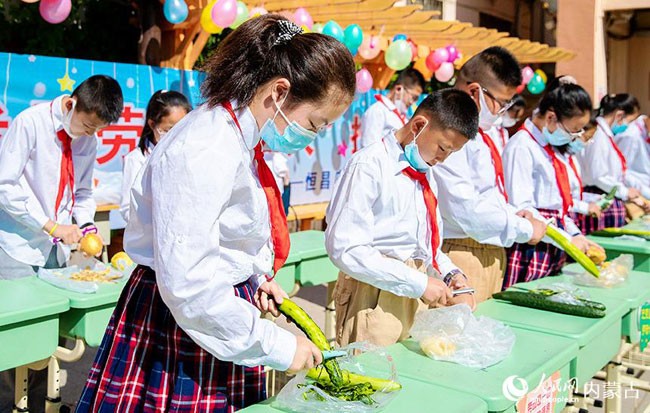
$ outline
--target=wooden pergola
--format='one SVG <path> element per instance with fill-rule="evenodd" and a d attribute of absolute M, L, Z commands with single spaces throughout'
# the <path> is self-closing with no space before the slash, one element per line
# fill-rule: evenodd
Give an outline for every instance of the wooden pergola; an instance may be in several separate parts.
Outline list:
<path fill-rule="evenodd" d="M 423 63 L 430 50 L 453 43 L 462 52 L 463 58 L 456 62 L 459 65 L 484 48 L 495 45 L 503 46 L 509 50 L 523 63 L 549 63 L 572 59 L 576 55 L 572 51 L 522 39 L 511 37 L 506 33 L 481 27 L 475 27 L 465 22 L 440 20 L 438 11 L 423 11 L 421 5 L 394 6 L 395 0 L 297 0 L 253 0 L 247 2 L 248 8 L 263 7 L 270 12 L 276 12 L 290 15 L 297 7 L 306 7 L 315 22 L 325 23 L 330 20 L 334 20 L 343 27 L 355 23 L 361 26 L 365 34 L 381 35 L 382 39 L 379 46 L 383 51 L 389 45 L 391 39 L 397 34 L 404 33 L 418 45 L 418 57 L 415 65 L 427 75 L 431 76 Z M 189 7 L 189 15 L 186 21 L 180 24 L 163 26 L 163 66 L 192 69 L 208 39 L 210 34 L 202 30 L 199 20 L 202 9 L 208 4 L 208 0 L 186 0 Z M 385 81 L 391 77 L 393 72 L 383 64 L 383 52 L 379 56 L 371 61 L 366 61 L 357 56 L 357 61 L 366 65 L 373 74 L 376 86 L 385 86 Z"/>

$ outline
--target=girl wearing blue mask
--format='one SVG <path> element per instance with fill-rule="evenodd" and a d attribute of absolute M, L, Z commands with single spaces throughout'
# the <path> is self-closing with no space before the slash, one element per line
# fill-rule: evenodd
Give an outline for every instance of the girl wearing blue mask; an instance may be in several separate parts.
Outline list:
<path fill-rule="evenodd" d="M 246 21 L 222 41 L 206 66 L 207 77 L 201 88 L 207 102 L 184 117 L 157 145 L 133 187 L 129 224 L 125 234 L 125 250 L 139 266 L 134 270 L 117 305 L 77 407 L 77 412 L 175 411 L 232 412 L 266 399 L 263 365 L 282 371 L 297 371 L 321 363 L 322 352 L 302 334 L 295 335 L 260 317 L 262 311 L 278 315 L 277 306 L 286 295 L 272 278 L 286 259 L 290 247 L 287 226 L 275 178 L 263 159 L 262 140 L 274 150 L 289 152 L 300 150 L 310 143 L 319 129 L 334 122 L 349 106 L 355 94 L 355 68 L 352 56 L 342 43 L 329 36 L 306 32 L 279 15 L 269 14 Z"/>
<path fill-rule="evenodd" d="M 577 154 L 581 169 L 586 192 L 601 194 L 610 192 L 613 188 L 617 189 L 615 202 L 604 212 L 600 218 L 593 218 L 586 220 L 582 229 L 586 234 L 608 227 L 622 227 L 626 222 L 626 210 L 625 203 L 630 203 L 634 205 L 645 206 L 645 202 L 641 196 L 641 191 L 650 190 L 647 186 L 628 171 L 628 161 L 615 140 L 615 134 L 624 132 L 629 122 L 638 115 L 636 99 L 628 94 L 606 95 L 601 101 L 597 119 L 597 129 L 591 144 Z"/>
<path fill-rule="evenodd" d="M 575 84 L 559 83 L 555 88 L 550 90 L 543 96 L 533 117 L 526 120 L 521 129 L 510 139 L 503 156 L 506 186 L 510 203 L 518 210 L 525 209 L 535 216 L 553 220 L 567 239 L 571 240 L 577 247 L 586 252 L 589 247 L 594 244 L 586 239 L 569 214 L 573 207 L 573 199 L 569 175 L 571 168 L 569 162 L 560 149 L 565 147 L 581 137 L 591 114 L 591 99 L 583 88 Z M 549 238 L 544 238 L 541 243 L 534 246 L 518 243 L 514 244 L 507 252 L 508 260 L 503 288 L 507 288 L 518 282 L 526 282 L 558 273 L 566 259 L 566 255 L 562 250 L 551 244 Z"/>

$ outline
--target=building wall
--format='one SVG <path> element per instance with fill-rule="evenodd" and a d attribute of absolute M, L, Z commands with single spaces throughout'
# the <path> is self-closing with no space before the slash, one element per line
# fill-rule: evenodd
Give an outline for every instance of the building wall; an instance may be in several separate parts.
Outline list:
<path fill-rule="evenodd" d="M 609 93 L 619 93 L 626 92 L 634 94 L 640 102 L 642 112 L 650 115 L 650 64 L 648 63 L 650 59 L 650 32 L 644 31 L 636 34 L 628 40 L 608 40 L 608 69 Z"/>

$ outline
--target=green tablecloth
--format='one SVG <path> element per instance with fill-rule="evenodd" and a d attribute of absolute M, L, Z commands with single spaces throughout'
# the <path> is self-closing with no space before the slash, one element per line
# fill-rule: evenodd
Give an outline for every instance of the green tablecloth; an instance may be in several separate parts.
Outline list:
<path fill-rule="evenodd" d="M 603 247 L 606 251 L 608 260 L 615 258 L 622 254 L 632 254 L 634 257 L 634 269 L 639 271 L 650 272 L 650 241 L 636 241 L 622 240 L 617 237 L 611 237 L 591 236 L 590 234 L 589 238 Z M 623 228 L 648 230 L 649 226 L 642 221 L 642 219 L 638 219 L 625 226 Z"/>

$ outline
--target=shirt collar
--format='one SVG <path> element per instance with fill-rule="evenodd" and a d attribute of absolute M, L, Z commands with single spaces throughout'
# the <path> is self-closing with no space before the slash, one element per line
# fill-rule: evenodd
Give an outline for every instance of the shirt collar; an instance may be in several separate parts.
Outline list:
<path fill-rule="evenodd" d="M 534 124 L 530 118 L 528 118 L 525 122 L 525 126 L 528 131 L 532 134 L 534 139 L 536 140 L 538 144 L 542 146 L 546 146 L 548 143 L 548 141 L 541 130 Z"/>
<path fill-rule="evenodd" d="M 392 111 L 396 110 L 396 107 L 392 101 L 385 96 L 380 94 L 378 94 L 374 96 L 379 102 L 384 104 L 388 109 L 388 110 Z"/>
<path fill-rule="evenodd" d="M 383 143 L 386 149 L 388 157 L 391 162 L 394 174 L 397 175 L 401 173 L 406 168 L 410 166 L 409 162 L 405 159 L 404 151 L 402 147 L 395 137 L 394 131 L 390 131 L 383 139 Z"/>
<path fill-rule="evenodd" d="M 596 121 L 597 121 L 598 124 L 603 130 L 607 136 L 613 136 L 613 133 L 610 126 L 608 124 L 603 117 L 597 117 Z"/>
<path fill-rule="evenodd" d="M 256 120 L 248 106 L 247 106 L 234 111 L 241 128 L 244 143 L 247 149 L 253 150 L 260 141 L 260 132 Z M 231 104 L 233 108 L 238 108 L 237 102 L 233 100 Z M 236 124 L 235 126 L 237 131 Z"/>
<path fill-rule="evenodd" d="M 70 95 L 61 95 L 53 100 L 51 103 L 51 112 L 54 129 L 57 132 L 63 129 L 63 121 L 65 116 L 66 116 L 63 112 L 61 103 L 64 97 L 68 97 Z"/>

